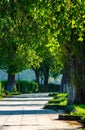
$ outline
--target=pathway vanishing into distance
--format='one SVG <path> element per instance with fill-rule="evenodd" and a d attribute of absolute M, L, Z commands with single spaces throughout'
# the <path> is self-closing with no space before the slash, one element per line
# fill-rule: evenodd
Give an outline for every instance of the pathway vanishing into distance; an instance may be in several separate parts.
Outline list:
<path fill-rule="evenodd" d="M 82 126 L 76 125 L 72 125 L 72 124 L 65 121 L 58 120 L 58 116 L 59 112 L 56 112 L 52 110 L 47 109 L 43 109 L 43 107 L 51 98 L 52 97 L 48 97 L 48 93 L 39 93 L 37 94 L 28 94 L 18 95 L 11 98 L 5 98 L 2 100 L 0 100 L 0 130 L 80 130 L 80 127 Z"/>

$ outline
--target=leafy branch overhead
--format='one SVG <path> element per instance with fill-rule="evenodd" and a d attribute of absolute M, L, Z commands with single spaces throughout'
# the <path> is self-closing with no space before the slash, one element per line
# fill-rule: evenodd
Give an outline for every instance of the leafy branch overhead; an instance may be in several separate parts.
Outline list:
<path fill-rule="evenodd" d="M 18 72 L 24 69 L 31 68 L 38 69 L 39 71 L 40 67 L 43 72 L 42 72 L 48 79 L 49 73 L 59 73 L 66 68 L 70 68 L 69 71 L 68 75 L 71 74 L 71 75 L 67 77 L 71 77 L 72 76 L 71 71 L 73 68 L 75 75 L 78 73 L 78 75 L 85 75 L 84 73 L 85 65 L 84 67 L 85 59 L 85 48 L 84 44 L 85 40 L 85 1 L 83 0 L 38 0 L 34 1 L 26 0 L 19 1 L 21 0 L 4 0 L 6 1 L 1 0 L 0 3 L 0 68 L 5 69 L 8 73 L 12 74 L 16 74 Z M 80 70 L 79 72 L 79 68 L 83 68 Z M 45 74 L 48 73 L 48 76 Z M 71 78 L 70 81 L 72 80 Z"/>

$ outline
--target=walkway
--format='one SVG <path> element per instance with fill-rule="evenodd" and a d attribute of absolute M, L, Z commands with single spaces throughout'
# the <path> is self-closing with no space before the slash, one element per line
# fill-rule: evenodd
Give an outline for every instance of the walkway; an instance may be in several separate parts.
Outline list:
<path fill-rule="evenodd" d="M 47 110 L 42 109 L 45 103 L 46 104 L 50 98 L 50 97 L 46 96 L 49 94 L 45 93 L 43 93 L 38 94 L 27 94 L 15 96 L 11 98 L 5 98 L 2 100 L 0 100 L 0 130 L 75 130 L 73 129 L 77 130 L 79 126 L 74 126 L 70 125 L 64 121 L 60 121 L 56 119 L 58 119 L 58 113 L 54 112 L 56 111 L 49 110 L 45 109 Z"/>

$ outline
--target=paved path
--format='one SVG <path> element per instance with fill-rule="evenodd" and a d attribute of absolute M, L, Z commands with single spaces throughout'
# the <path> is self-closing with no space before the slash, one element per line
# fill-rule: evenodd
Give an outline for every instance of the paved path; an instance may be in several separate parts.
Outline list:
<path fill-rule="evenodd" d="M 39 94 L 27 94 L 15 96 L 11 98 L 5 98 L 2 100 L 0 100 L 0 130 L 75 130 L 73 129 L 77 130 L 79 126 L 74 126 L 70 125 L 67 123 L 66 122 L 57 120 L 58 118 L 58 113 L 52 110 L 42 109 L 44 105 L 45 104 L 47 103 L 50 98 L 50 97 L 46 96 L 49 94 L 47 93 L 41 93 Z"/>

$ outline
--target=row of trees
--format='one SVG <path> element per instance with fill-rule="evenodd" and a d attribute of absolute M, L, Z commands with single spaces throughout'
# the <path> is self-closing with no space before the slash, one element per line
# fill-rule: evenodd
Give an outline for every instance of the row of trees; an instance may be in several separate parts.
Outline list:
<path fill-rule="evenodd" d="M 34 69 L 34 70 L 36 74 L 36 80 L 39 84 L 39 74 L 44 75 L 44 83 L 47 91 L 48 80 L 49 74 L 53 74 L 58 73 L 62 70 L 63 74 L 62 84 L 63 88 L 67 88 L 69 86 L 68 90 L 64 89 L 69 93 L 69 103 L 71 103 L 75 101 L 84 102 L 85 84 L 84 77 L 85 79 L 85 48 L 84 44 L 85 40 L 85 1 L 83 0 L 52 0 L 41 0 L 35 1 L 25 0 L 19 1 L 21 0 L 4 0 L 6 1 L 1 0 L 0 3 L 0 26 L 1 24 L 0 33 L 0 68 L 4 69 L 7 71 L 8 75 L 8 88 L 11 92 L 15 82 L 15 74 L 19 72 L 24 69 L 30 68 Z"/>

